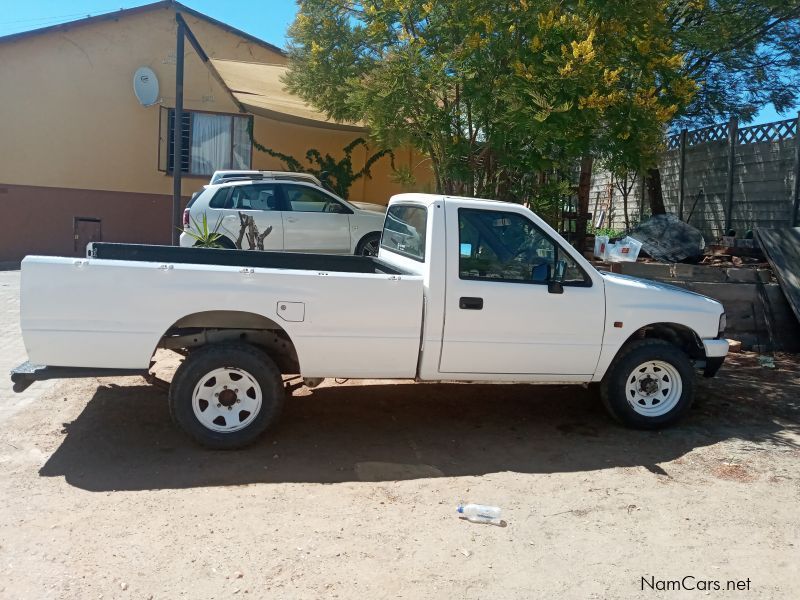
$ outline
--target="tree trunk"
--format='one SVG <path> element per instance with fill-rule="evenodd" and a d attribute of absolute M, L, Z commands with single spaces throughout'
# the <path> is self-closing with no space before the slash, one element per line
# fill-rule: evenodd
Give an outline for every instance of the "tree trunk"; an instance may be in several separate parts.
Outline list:
<path fill-rule="evenodd" d="M 591 155 L 586 155 L 581 158 L 579 179 L 577 193 L 577 209 L 578 213 L 576 222 L 575 243 L 577 250 L 582 253 L 585 248 L 590 195 L 593 158 Z"/>
<path fill-rule="evenodd" d="M 628 213 L 628 198 L 629 192 L 623 192 L 623 203 L 624 217 L 625 229 L 626 233 L 630 231 L 630 223 Z"/>
<path fill-rule="evenodd" d="M 663 197 L 660 172 L 659 168 L 652 168 L 647 170 L 646 181 L 647 195 L 652 215 L 662 214 L 666 214 Z"/>
<path fill-rule="evenodd" d="M 628 199 L 630 191 L 633 187 L 628 187 L 629 174 L 630 173 L 626 172 L 623 178 L 622 185 L 623 205 L 624 217 L 625 229 L 626 235 L 630 230 L 630 224 L 628 212 Z"/>

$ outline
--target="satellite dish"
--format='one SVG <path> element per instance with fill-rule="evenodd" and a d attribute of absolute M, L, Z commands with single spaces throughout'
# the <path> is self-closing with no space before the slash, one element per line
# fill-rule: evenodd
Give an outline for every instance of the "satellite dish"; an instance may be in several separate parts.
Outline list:
<path fill-rule="evenodd" d="M 159 86 L 157 77 L 153 70 L 148 67 L 140 67 L 134 74 L 133 82 L 134 92 L 139 102 L 146 107 L 155 104 L 159 98 Z"/>

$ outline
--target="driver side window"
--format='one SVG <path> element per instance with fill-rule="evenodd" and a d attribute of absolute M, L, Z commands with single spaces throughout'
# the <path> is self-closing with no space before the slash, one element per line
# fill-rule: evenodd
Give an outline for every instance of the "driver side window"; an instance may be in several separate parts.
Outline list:
<path fill-rule="evenodd" d="M 292 211 L 297 212 L 315 212 L 344 213 L 349 212 L 343 205 L 330 196 L 322 192 L 310 187 L 295 185 L 286 185 L 285 190 L 287 199 Z"/>
<path fill-rule="evenodd" d="M 557 260 L 564 260 L 567 266 L 563 284 L 585 285 L 586 279 L 585 275 L 572 258 L 560 249 L 558 245 L 531 221 L 522 215 L 510 212 L 460 208 L 459 213 L 459 275 L 461 279 L 492 280 L 507 282 L 532 283 L 547 283 L 554 272 Z"/>

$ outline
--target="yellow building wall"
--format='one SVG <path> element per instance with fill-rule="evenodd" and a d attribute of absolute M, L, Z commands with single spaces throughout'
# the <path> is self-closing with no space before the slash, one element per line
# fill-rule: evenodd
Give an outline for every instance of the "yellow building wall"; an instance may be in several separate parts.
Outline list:
<path fill-rule="evenodd" d="M 136 100 L 132 86 L 133 74 L 139 66 L 149 66 L 158 76 L 162 105 L 174 107 L 176 22 L 174 8 L 160 8 L 121 16 L 120 19 L 89 23 L 0 43 L 0 184 L 21 185 L 162 194 L 172 194 L 172 179 L 158 169 L 160 106 L 143 107 Z M 342 147 L 361 134 L 299 125 L 256 117 L 254 131 L 256 141 L 302 160 L 309 147 L 340 157 Z M 208 22 L 183 13 L 187 22 L 209 57 L 284 64 L 285 56 Z M 235 103 L 186 41 L 184 106 L 188 110 L 239 113 Z M 351 190 L 351 199 L 386 203 L 391 194 L 407 190 L 390 181 L 391 170 L 387 158 L 373 166 L 373 179 L 358 180 Z M 430 188 L 430 170 L 424 160 L 413 158 L 408 151 L 397 151 L 398 165 L 416 166 L 417 184 L 412 189 L 422 191 Z M 253 168 L 282 169 L 280 162 L 253 149 Z M 206 177 L 184 176 L 183 194 L 188 196 L 206 182 Z M 354 154 L 355 169 L 361 167 L 367 151 L 360 147 Z"/>
<path fill-rule="evenodd" d="M 322 129 L 268 119 L 256 116 L 254 123 L 254 140 L 259 144 L 293 157 L 305 167 L 319 168 L 317 164 L 308 162 L 305 157 L 307 150 L 315 148 L 324 156 L 329 154 L 338 160 L 344 157 L 343 148 L 359 137 L 368 140 L 369 149 L 359 146 L 352 152 L 353 171 L 357 172 L 363 168 L 366 160 L 379 149 L 369 142 L 366 132 Z M 394 168 L 407 167 L 412 169 L 416 180 L 415 184 L 406 186 L 393 182 L 392 162 L 389 156 L 384 156 L 372 165 L 370 170 L 372 178 L 362 177 L 352 183 L 348 199 L 386 204 L 392 195 L 408 191 L 435 191 L 432 187 L 429 162 L 407 148 L 394 151 Z M 254 148 L 252 164 L 254 169 L 273 170 L 287 170 L 286 165 L 279 160 Z"/>

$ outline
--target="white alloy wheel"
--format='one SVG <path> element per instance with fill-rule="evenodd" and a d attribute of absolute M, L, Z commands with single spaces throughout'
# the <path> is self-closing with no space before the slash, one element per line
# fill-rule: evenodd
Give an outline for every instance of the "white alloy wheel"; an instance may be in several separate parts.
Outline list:
<path fill-rule="evenodd" d="M 626 381 L 625 388 L 626 399 L 635 412 L 643 416 L 654 417 L 664 415 L 674 408 L 681 398 L 682 390 L 682 378 L 677 369 L 669 363 L 661 360 L 651 360 L 641 364 L 632 370 Z"/>
<path fill-rule="evenodd" d="M 199 379 L 192 396 L 192 407 L 196 418 L 207 429 L 218 432 L 227 433 L 238 431 L 248 426 L 256 417 L 261 409 L 263 397 L 261 386 L 251 374 L 240 368 L 225 367 L 212 370 Z"/>

